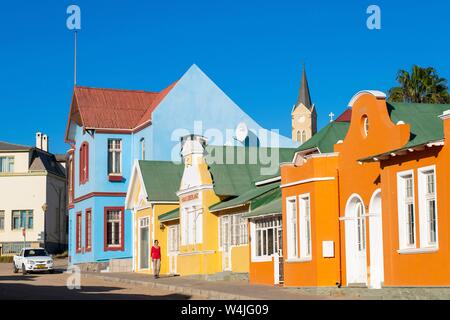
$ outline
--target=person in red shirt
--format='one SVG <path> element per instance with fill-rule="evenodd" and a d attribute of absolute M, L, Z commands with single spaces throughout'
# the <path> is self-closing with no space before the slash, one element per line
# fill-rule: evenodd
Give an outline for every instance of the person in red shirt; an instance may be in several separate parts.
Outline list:
<path fill-rule="evenodd" d="M 159 243 L 157 239 L 156 241 L 155 239 L 154 244 L 151 249 L 151 257 L 152 261 L 154 278 L 159 278 L 160 267 L 161 263 L 161 248 L 159 247 Z"/>

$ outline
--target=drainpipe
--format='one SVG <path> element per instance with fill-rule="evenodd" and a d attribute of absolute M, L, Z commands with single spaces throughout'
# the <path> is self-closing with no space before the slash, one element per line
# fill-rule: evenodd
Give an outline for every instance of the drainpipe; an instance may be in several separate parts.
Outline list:
<path fill-rule="evenodd" d="M 336 284 L 338 288 L 341 288 L 342 284 L 342 248 L 341 241 L 342 243 L 341 230 L 341 226 L 340 213 L 341 204 L 340 197 L 340 180 L 339 169 L 336 169 L 337 178 L 338 198 L 338 225 L 339 247 L 338 245 L 339 251 L 339 280 Z"/>

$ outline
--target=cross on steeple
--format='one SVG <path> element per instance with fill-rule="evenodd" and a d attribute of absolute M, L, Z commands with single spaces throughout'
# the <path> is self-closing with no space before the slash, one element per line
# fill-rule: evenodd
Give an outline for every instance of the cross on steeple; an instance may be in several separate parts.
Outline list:
<path fill-rule="evenodd" d="M 330 119 L 330 122 L 333 122 L 334 120 L 334 116 L 336 115 L 332 112 L 331 111 L 329 115 Z"/>

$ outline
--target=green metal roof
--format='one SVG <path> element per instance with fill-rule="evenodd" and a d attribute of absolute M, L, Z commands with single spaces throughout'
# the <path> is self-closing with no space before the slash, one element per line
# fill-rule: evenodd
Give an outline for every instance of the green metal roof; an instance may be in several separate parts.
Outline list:
<path fill-rule="evenodd" d="M 319 149 L 321 153 L 330 153 L 334 152 L 334 145 L 340 140 L 344 140 L 348 130 L 350 123 L 346 122 L 333 121 L 327 125 L 314 135 L 307 141 L 298 148 L 297 151 L 303 151 L 315 148 Z"/>
<path fill-rule="evenodd" d="M 253 200 L 251 204 L 250 212 L 243 216 L 249 218 L 253 218 L 266 215 L 273 214 L 281 214 L 282 210 L 282 194 L 280 188 L 277 188 Z"/>
<path fill-rule="evenodd" d="M 443 122 L 439 117 L 445 111 L 450 109 L 450 104 L 418 104 L 396 103 L 388 103 L 388 111 L 393 122 L 393 123 L 397 123 L 398 121 L 402 121 L 411 126 L 411 134 L 409 142 L 403 147 L 406 148 L 416 146 L 432 141 L 440 140 L 444 138 L 443 126 Z"/>
<path fill-rule="evenodd" d="M 179 200 L 176 193 L 179 189 L 182 176 L 183 175 L 184 165 L 180 164 L 175 164 L 169 161 L 139 161 L 139 165 L 144 183 L 148 196 L 148 201 L 177 201 Z"/>
<path fill-rule="evenodd" d="M 276 188 L 279 188 L 280 183 L 275 183 L 267 185 L 260 187 L 251 189 L 239 196 L 216 204 L 210 207 L 210 211 L 216 211 L 235 207 L 247 204 L 253 199 L 258 197 Z"/>
<path fill-rule="evenodd" d="M 158 218 L 160 222 L 164 222 L 174 220 L 179 219 L 179 208 L 175 209 L 166 213 L 160 215 Z"/>

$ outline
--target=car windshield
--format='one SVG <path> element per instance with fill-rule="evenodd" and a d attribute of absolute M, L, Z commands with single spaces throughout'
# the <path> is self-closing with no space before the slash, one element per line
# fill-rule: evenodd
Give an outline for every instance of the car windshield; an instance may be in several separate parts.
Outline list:
<path fill-rule="evenodd" d="M 33 257 L 44 256 L 48 256 L 47 252 L 43 249 L 32 249 L 28 250 L 25 250 L 24 257 Z"/>

